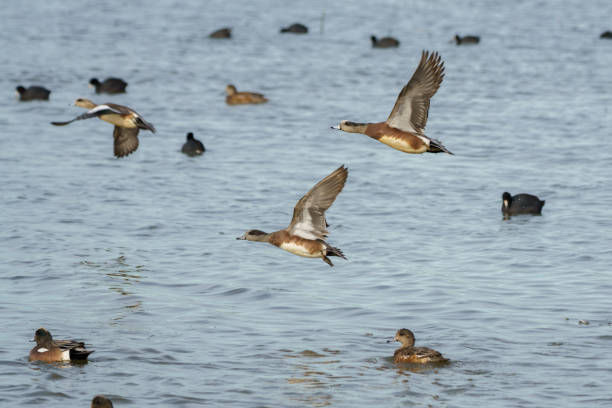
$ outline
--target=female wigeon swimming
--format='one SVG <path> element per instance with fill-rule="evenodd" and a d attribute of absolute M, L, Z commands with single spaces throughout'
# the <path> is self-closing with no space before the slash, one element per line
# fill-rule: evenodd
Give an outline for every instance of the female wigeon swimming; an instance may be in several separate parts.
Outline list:
<path fill-rule="evenodd" d="M 183 145 L 181 151 L 189 156 L 195 156 L 203 154 L 205 148 L 202 142 L 194 138 L 194 133 L 189 132 L 186 137 L 186 141 Z"/>
<path fill-rule="evenodd" d="M 540 200 L 537 196 L 529 194 L 519 194 L 512 196 L 509 192 L 504 192 L 502 196 L 502 213 L 507 216 L 526 214 L 530 214 L 539 215 L 545 203 L 545 200 Z"/>
<path fill-rule="evenodd" d="M 339 126 L 333 128 L 347 132 L 365 134 L 378 141 L 402 152 L 418 154 L 426 152 L 437 153 L 444 152 L 453 154 L 443 146 L 440 141 L 425 136 L 423 132 L 427 122 L 430 99 L 437 91 L 444 76 L 444 65 L 439 55 L 435 52 L 430 55 L 427 51 L 423 51 L 420 63 L 410 80 L 400 93 L 393 109 L 386 121 L 378 123 L 358 123 L 345 120 L 341 121 Z"/>
<path fill-rule="evenodd" d="M 304 25 L 300 23 L 295 23 L 287 27 L 281 28 L 280 32 L 282 33 L 286 33 L 303 34 L 308 33 L 308 28 Z"/>
<path fill-rule="evenodd" d="M 447 363 L 449 360 L 443 357 L 438 351 L 425 347 L 414 347 L 415 339 L 413 332 L 407 329 L 399 329 L 395 335 L 394 340 L 402 343 L 402 346 L 394 352 L 394 363 L 415 363 L 419 364 L 436 363 Z"/>
<path fill-rule="evenodd" d="M 113 405 L 111 400 L 106 398 L 102 395 L 96 395 L 92 400 L 91 404 L 91 408 L 113 408 Z"/>
<path fill-rule="evenodd" d="M 371 37 L 372 47 L 379 48 L 385 48 L 398 47 L 400 43 L 398 40 L 392 37 L 384 37 L 380 39 L 377 39 L 377 37 L 373 35 Z"/>
<path fill-rule="evenodd" d="M 94 350 L 87 350 L 84 343 L 71 340 L 54 340 L 49 332 L 43 328 L 39 328 L 35 333 L 35 340 L 36 344 L 29 353 L 29 361 L 55 362 L 77 360 L 86 360 L 88 356 Z"/>
<path fill-rule="evenodd" d="M 455 35 L 454 39 L 456 43 L 456 45 L 461 45 L 478 44 L 480 40 L 480 37 L 472 35 L 463 36 Z"/>
<path fill-rule="evenodd" d="M 75 101 L 75 105 L 84 108 L 89 109 L 89 111 L 69 121 L 61 122 L 50 122 L 56 126 L 64 126 L 78 120 L 87 119 L 95 117 L 115 125 L 113 133 L 114 141 L 114 155 L 117 157 L 123 157 L 128 155 L 137 149 L 139 144 L 138 137 L 139 129 L 149 130 L 155 134 L 155 127 L 145 120 L 135 111 L 130 108 L 120 105 L 109 103 L 98 105 L 87 99 L 80 98 Z"/>
<path fill-rule="evenodd" d="M 91 78 L 89 82 L 90 86 L 95 88 L 95 92 L 98 94 L 102 93 L 113 94 L 126 93 L 127 82 L 119 78 L 110 77 L 101 82 L 96 78 Z"/>
<path fill-rule="evenodd" d="M 27 88 L 20 85 L 16 87 L 16 92 L 18 97 L 20 101 L 46 100 L 48 100 L 50 95 L 51 91 L 43 87 L 39 86 L 31 86 Z"/>
<path fill-rule="evenodd" d="M 221 28 L 209 34 L 209 38 L 222 39 L 231 38 L 231 28 Z"/>
<path fill-rule="evenodd" d="M 328 256 L 336 256 L 346 259 L 341 250 L 331 246 L 324 240 L 328 234 L 325 212 L 333 203 L 340 192 L 343 188 L 347 178 L 348 170 L 341 166 L 314 186 L 309 192 L 300 199 L 294 208 L 292 221 L 287 228 L 271 233 L 266 233 L 259 230 L 250 230 L 237 239 L 253 241 L 266 242 L 278 247 L 293 254 L 310 258 L 320 258 L 332 267 L 333 265 Z"/>
<path fill-rule="evenodd" d="M 263 95 L 259 93 L 245 92 L 238 92 L 234 85 L 230 84 L 226 86 L 226 103 L 229 105 L 252 104 L 259 104 L 269 102 Z"/>

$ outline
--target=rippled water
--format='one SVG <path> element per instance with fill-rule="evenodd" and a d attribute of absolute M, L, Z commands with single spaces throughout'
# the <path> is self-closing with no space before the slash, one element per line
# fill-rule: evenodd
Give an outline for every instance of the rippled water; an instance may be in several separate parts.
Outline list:
<path fill-rule="evenodd" d="M 605 1 L 439 2 L 368 2 L 190 1 L 144 2 L 9 2 L 0 11 L 3 33 L 0 39 L 0 184 L 0 280 L 0 406 L 85 407 L 96 393 L 107 394 L 117 406 L 416 406 L 471 407 L 479 406 L 606 407 L 612 403 L 612 349 L 611 130 L 612 42 L 597 39 L 609 26 L 610 4 Z M 405 155 L 361 135 L 336 132 L 328 128 L 341 120 L 378 121 L 386 119 L 396 96 L 417 65 L 421 49 L 439 50 L 446 64 L 446 78 L 432 102 L 427 130 L 457 155 Z M 342 163 L 351 170 L 346 187 L 328 213 L 330 243 L 343 249 L 349 260 L 336 259 L 333 270 L 319 260 L 299 258 L 270 246 L 233 239 L 248 229 L 276 230 L 288 225 L 294 204 L 310 187 Z M 158 134 L 142 133 L 139 151 L 120 161 L 112 157 L 112 126 L 93 119 L 59 129 L 48 122 L 68 119 L 83 111 L 70 105 L 77 96 L 129 105 L 157 126 Z M 42 325 L 57 337 L 83 339 L 96 350 L 86 366 L 28 363 L 29 338 Z M 412 328 L 419 344 L 434 347 L 453 361 L 449 367 L 419 370 L 395 366 L 390 359 L 397 345 L 385 342 L 401 327 Z M 501 218 L 501 192 L 530 192 L 546 200 L 542 217 Z M 224 86 L 231 81 L 240 89 L 263 92 L 271 100 L 267 105 L 230 107 L 224 104 Z M 98 97 L 86 85 L 90 77 L 120 76 L 129 82 L 127 95 Z M 42 84 L 52 89 L 50 102 L 17 103 L 12 92 L 17 84 Z M 191 159 L 178 152 L 189 130 L 206 144 L 206 154 Z M 368 42 L 370 34 L 397 36 L 402 43 L 397 50 L 373 50 Z M 305 36 L 278 35 L 278 28 L 296 21 L 307 23 L 312 32 Z M 449 41 L 454 33 L 482 35 L 480 46 L 457 47 Z M 228 25 L 235 29 L 232 41 L 206 39 L 208 32 Z"/>

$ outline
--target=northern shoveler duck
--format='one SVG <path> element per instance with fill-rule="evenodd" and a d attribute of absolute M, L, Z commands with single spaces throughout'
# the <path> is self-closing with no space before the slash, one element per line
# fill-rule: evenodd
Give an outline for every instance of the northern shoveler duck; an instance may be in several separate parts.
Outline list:
<path fill-rule="evenodd" d="M 540 200 L 537 196 L 529 194 L 519 194 L 512 196 L 509 192 L 504 192 L 502 196 L 502 213 L 507 216 L 526 214 L 530 214 L 539 215 L 545 203 L 545 200 Z"/>
<path fill-rule="evenodd" d="M 231 38 L 231 28 L 221 28 L 209 34 L 209 38 L 222 39 Z"/>
<path fill-rule="evenodd" d="M 64 126 L 78 120 L 87 119 L 95 117 L 115 125 L 113 133 L 114 141 L 114 155 L 117 157 L 123 157 L 128 155 L 137 149 L 139 144 L 138 137 L 139 129 L 149 130 L 155 134 L 155 127 L 145 120 L 135 111 L 125 106 L 109 103 L 98 105 L 87 99 L 80 98 L 75 101 L 75 105 L 84 108 L 89 109 L 89 111 L 69 121 L 61 122 L 50 122 L 56 126 Z"/>
<path fill-rule="evenodd" d="M 203 154 L 205 148 L 201 141 L 195 139 L 193 133 L 189 132 L 186 137 L 186 141 L 183 145 L 181 150 L 181 152 L 190 156 L 195 156 Z"/>
<path fill-rule="evenodd" d="M 394 363 L 415 363 L 419 364 L 436 363 L 447 363 L 449 360 L 443 357 L 438 351 L 425 347 L 414 347 L 415 339 L 413 332 L 408 329 L 399 329 L 395 335 L 394 340 L 402 343 L 402 346 L 394 352 Z"/>
<path fill-rule="evenodd" d="M 320 258 L 330 266 L 334 266 L 327 256 L 336 256 L 346 259 L 341 250 L 328 244 L 325 240 L 328 234 L 325 212 L 333 203 L 344 186 L 349 172 L 345 167 L 341 166 L 314 186 L 310 191 L 299 200 L 294 209 L 292 221 L 287 228 L 269 234 L 259 230 L 250 230 L 236 239 L 253 241 L 266 242 L 278 247 L 293 254 L 310 258 Z"/>
<path fill-rule="evenodd" d="M 268 99 L 263 95 L 259 93 L 247 92 L 238 92 L 234 85 L 230 84 L 226 86 L 226 103 L 229 105 L 252 104 L 259 104 L 268 102 Z"/>
<path fill-rule="evenodd" d="M 400 43 L 398 40 L 392 37 L 386 37 L 379 39 L 377 39 L 377 37 L 372 35 L 371 37 L 372 47 L 379 48 L 385 48 L 398 47 Z"/>
<path fill-rule="evenodd" d="M 96 78 L 91 78 L 89 82 L 90 86 L 95 88 L 95 93 L 99 94 L 103 93 L 112 94 L 126 93 L 127 82 L 119 78 L 110 77 L 101 82 Z"/>
<path fill-rule="evenodd" d="M 31 86 L 27 88 L 20 85 L 16 87 L 16 93 L 20 101 L 46 100 L 48 100 L 50 95 L 51 91 L 43 87 L 39 86 Z"/>
<path fill-rule="evenodd" d="M 111 400 L 107 398 L 102 395 L 96 395 L 92 400 L 91 404 L 91 408 L 113 408 L 113 405 Z"/>
<path fill-rule="evenodd" d="M 480 37 L 471 35 L 464 36 L 462 37 L 458 35 L 455 35 L 454 39 L 456 43 L 456 45 L 477 44 L 479 43 L 480 39 Z"/>
<path fill-rule="evenodd" d="M 295 23 L 287 27 L 281 28 L 280 32 L 283 33 L 288 33 L 303 34 L 308 33 L 308 28 L 304 25 L 299 23 Z"/>
<path fill-rule="evenodd" d="M 78 360 L 82 361 L 87 359 L 88 355 L 94 350 L 87 350 L 84 343 L 71 340 L 54 340 L 49 332 L 43 328 L 39 328 L 35 333 L 35 340 L 36 344 L 29 353 L 29 361 L 57 362 L 64 361 Z"/>
<path fill-rule="evenodd" d="M 425 136 L 424 129 L 426 125 L 430 103 L 430 99 L 437 91 L 444 77 L 444 65 L 439 55 L 434 51 L 431 55 L 424 50 L 420 62 L 410 81 L 404 87 L 397 98 L 395 105 L 388 118 L 385 122 L 375 123 L 358 123 L 345 120 L 341 121 L 340 125 L 332 128 L 341 130 L 345 132 L 365 134 L 374 139 L 395 149 L 408 153 L 418 154 L 426 152 L 435 153 L 445 152 L 453 154 L 443 146 L 440 141 Z"/>

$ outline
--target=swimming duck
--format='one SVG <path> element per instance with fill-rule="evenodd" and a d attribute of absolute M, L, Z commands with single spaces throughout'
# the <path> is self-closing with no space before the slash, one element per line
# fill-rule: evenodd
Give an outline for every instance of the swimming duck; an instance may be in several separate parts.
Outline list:
<path fill-rule="evenodd" d="M 61 122 L 50 122 L 56 126 L 64 126 L 78 120 L 87 119 L 95 117 L 115 125 L 113 133 L 114 141 L 114 154 L 117 158 L 126 156 L 133 152 L 137 149 L 139 144 L 138 137 L 139 129 L 149 130 L 155 134 L 155 127 L 145 120 L 135 111 L 130 108 L 124 106 L 111 103 L 107 103 L 102 105 L 97 105 L 90 100 L 84 98 L 80 98 L 75 101 L 75 105 L 84 108 L 89 109 L 89 111 L 69 121 Z"/>
<path fill-rule="evenodd" d="M 604 31 L 600 36 L 600 38 L 605 39 L 612 39 L 612 31 Z"/>
<path fill-rule="evenodd" d="M 20 85 L 16 87 L 16 92 L 18 96 L 20 101 L 44 100 L 48 100 L 50 95 L 51 91 L 43 87 L 39 86 L 31 86 L 27 88 Z"/>
<path fill-rule="evenodd" d="M 377 37 L 372 35 L 371 37 L 372 47 L 379 48 L 385 48 L 398 47 L 400 43 L 398 40 L 392 37 L 386 37 L 379 39 L 377 39 Z"/>
<path fill-rule="evenodd" d="M 469 35 L 461 37 L 459 35 L 455 35 L 454 40 L 455 38 L 456 45 L 471 44 L 478 44 L 480 40 L 480 37 L 471 35 Z"/>
<path fill-rule="evenodd" d="M 439 55 L 435 52 L 430 55 L 428 51 L 423 51 L 420 62 L 410 81 L 404 87 L 397 98 L 394 108 L 385 122 L 375 123 L 358 123 L 345 120 L 341 121 L 340 125 L 332 128 L 341 130 L 345 132 L 365 134 L 378 141 L 402 152 L 417 154 L 426 152 L 435 153 L 445 152 L 453 154 L 443 146 L 440 141 L 427 137 L 423 132 L 427 122 L 430 99 L 437 91 L 444 77 L 444 65 Z"/>
<path fill-rule="evenodd" d="M 402 343 L 402 346 L 394 352 L 394 363 L 416 363 L 420 364 L 435 363 L 447 363 L 449 360 L 443 357 L 438 351 L 425 347 L 414 347 L 415 339 L 413 332 L 408 329 L 399 329 L 395 335 L 394 340 Z"/>
<path fill-rule="evenodd" d="M 293 254 L 310 258 L 320 258 L 330 266 L 334 265 L 327 256 L 336 256 L 346 259 L 341 250 L 331 246 L 324 240 L 328 235 L 325 211 L 331 206 L 342 189 L 347 179 L 348 171 L 345 167 L 341 166 L 315 185 L 310 191 L 299 200 L 294 208 L 292 221 L 287 228 L 271 233 L 266 233 L 259 230 L 250 230 L 237 239 L 243 240 L 265 242 L 269 243 Z"/>
<path fill-rule="evenodd" d="M 189 132 L 186 137 L 186 141 L 183 145 L 181 151 L 181 152 L 190 156 L 195 156 L 203 154 L 205 148 L 201 141 L 195 139 L 193 133 Z"/>
<path fill-rule="evenodd" d="M 288 33 L 303 34 L 308 33 L 308 28 L 304 25 L 299 23 L 295 23 L 287 27 L 281 28 L 280 32 L 283 33 Z"/>
<path fill-rule="evenodd" d="M 49 332 L 43 328 L 39 328 L 35 333 L 35 340 L 36 344 L 29 353 L 29 361 L 57 362 L 75 360 L 86 360 L 88 356 L 94 350 L 87 350 L 84 343 L 71 340 L 54 340 Z"/>
<path fill-rule="evenodd" d="M 92 400 L 91 404 L 91 408 L 113 408 L 113 405 L 111 400 L 106 398 L 102 395 L 96 395 Z"/>
<path fill-rule="evenodd" d="M 245 92 L 237 92 L 236 87 L 232 84 L 226 86 L 226 103 L 229 105 L 252 104 L 259 104 L 268 102 L 268 99 L 259 93 Z"/>
<path fill-rule="evenodd" d="M 231 28 L 221 28 L 209 34 L 209 38 L 221 39 L 230 38 L 231 38 Z"/>
<path fill-rule="evenodd" d="M 90 86 L 94 87 L 97 94 L 103 93 L 112 94 L 125 93 L 128 84 L 120 78 L 116 78 L 110 77 L 101 82 L 96 78 L 91 78 L 89 82 Z"/>
<path fill-rule="evenodd" d="M 539 215 L 545 203 L 545 200 L 540 200 L 537 196 L 528 194 L 519 194 L 512 196 L 509 192 L 504 192 L 502 196 L 502 213 L 507 216 L 523 214 L 532 214 Z"/>

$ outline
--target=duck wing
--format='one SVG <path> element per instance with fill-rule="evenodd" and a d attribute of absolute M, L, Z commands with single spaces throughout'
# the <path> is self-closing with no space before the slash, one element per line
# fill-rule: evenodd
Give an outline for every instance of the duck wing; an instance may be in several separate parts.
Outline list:
<path fill-rule="evenodd" d="M 75 121 L 97 117 L 104 115 L 111 114 L 122 114 L 123 112 L 106 104 L 102 105 L 99 105 L 85 113 L 78 116 L 71 120 L 63 122 L 50 122 L 56 126 L 64 126 L 69 124 Z"/>
<path fill-rule="evenodd" d="M 428 112 L 431 98 L 439 88 L 444 76 L 444 64 L 437 52 L 430 53 L 423 50 L 420 62 L 412 77 L 399 94 L 393 109 L 386 122 L 390 126 L 401 130 L 421 134 L 425 127 L 428 117 Z"/>
<path fill-rule="evenodd" d="M 133 152 L 138 148 L 139 142 L 138 138 L 139 128 L 126 128 L 115 126 L 113 131 L 114 143 L 114 155 L 119 158 L 129 155 Z"/>
<path fill-rule="evenodd" d="M 291 222 L 287 229 L 290 234 L 296 235 L 306 239 L 324 239 L 328 236 L 327 225 L 324 213 L 333 203 L 340 192 L 343 188 L 348 176 L 348 170 L 343 166 L 341 166 L 319 182 L 305 195 L 300 199 L 294 208 L 293 217 Z"/>

